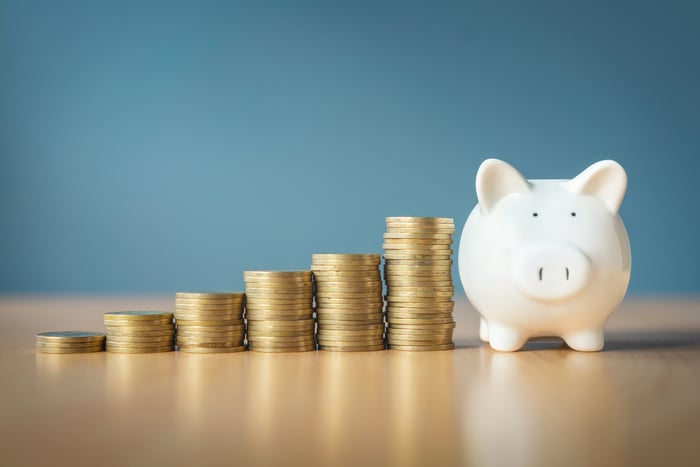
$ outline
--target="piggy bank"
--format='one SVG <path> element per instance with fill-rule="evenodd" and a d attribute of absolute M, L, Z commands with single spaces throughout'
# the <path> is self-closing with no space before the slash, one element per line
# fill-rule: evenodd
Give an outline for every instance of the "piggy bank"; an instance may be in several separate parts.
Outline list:
<path fill-rule="evenodd" d="M 626 190 L 627 178 L 624 170 L 616 161 L 606 160 L 595 163 L 571 180 L 527 180 L 512 166 L 500 160 L 488 159 L 480 165 L 476 178 L 477 205 L 466 220 L 460 241 L 458 261 L 461 280 L 468 299 L 481 315 L 480 338 L 498 351 L 517 351 L 532 337 L 560 337 L 570 348 L 581 351 L 598 351 L 604 347 L 604 326 L 611 313 L 620 305 L 628 286 L 631 269 L 631 256 L 628 236 L 618 211 Z"/>

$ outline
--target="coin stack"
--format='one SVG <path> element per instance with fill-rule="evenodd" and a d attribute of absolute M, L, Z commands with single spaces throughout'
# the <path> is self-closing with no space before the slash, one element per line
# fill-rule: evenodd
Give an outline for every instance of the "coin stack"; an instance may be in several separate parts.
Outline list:
<path fill-rule="evenodd" d="M 452 336 L 455 325 L 452 314 L 454 307 L 454 290 L 451 273 L 452 237 L 454 230 L 453 218 L 389 217 L 386 221 L 387 231 L 384 235 L 385 278 L 387 285 L 387 337 L 389 348 L 400 350 L 445 350 L 454 348 Z"/>
<path fill-rule="evenodd" d="M 51 332 L 43 332 L 36 335 L 36 350 L 41 353 L 62 354 L 100 352 L 105 350 L 105 334 L 96 332 L 84 331 L 55 331 Z"/>
<path fill-rule="evenodd" d="M 385 328 L 383 311 L 382 285 L 379 267 L 381 257 L 377 254 L 313 254 L 311 268 L 315 279 L 318 328 L 317 337 L 320 349 L 338 351 L 371 351 L 385 349 L 384 332 Z"/>
<path fill-rule="evenodd" d="M 179 351 L 193 353 L 221 353 L 236 352 L 244 350 L 245 327 L 243 317 L 243 309 L 244 293 L 240 292 L 219 293 L 213 292 L 177 292 L 175 299 L 175 317 L 177 328 L 177 343 Z"/>
<path fill-rule="evenodd" d="M 248 346 L 250 350 L 266 352 L 287 352 L 310 351 L 316 349 L 315 336 L 315 324 L 313 316 L 313 289 L 310 271 L 245 271 L 243 274 L 246 287 L 246 312 Z"/>
<path fill-rule="evenodd" d="M 104 314 L 104 322 L 107 330 L 106 343 L 106 351 L 116 353 L 144 353 L 165 352 L 174 350 L 174 341 L 175 329 L 173 321 L 173 313 L 158 311 L 122 311 L 118 312 L 108 312 Z"/>

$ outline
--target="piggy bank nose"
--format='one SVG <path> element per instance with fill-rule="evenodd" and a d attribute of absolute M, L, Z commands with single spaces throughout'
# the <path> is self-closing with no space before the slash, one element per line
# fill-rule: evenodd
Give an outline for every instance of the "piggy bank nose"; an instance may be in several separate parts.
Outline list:
<path fill-rule="evenodd" d="M 585 288 L 589 281 L 592 273 L 589 259 L 581 250 L 573 246 L 563 245 L 533 245 L 526 248 L 516 255 L 513 265 L 513 278 L 519 289 L 528 296 L 536 300 L 552 302 L 562 301 L 577 294 Z"/>

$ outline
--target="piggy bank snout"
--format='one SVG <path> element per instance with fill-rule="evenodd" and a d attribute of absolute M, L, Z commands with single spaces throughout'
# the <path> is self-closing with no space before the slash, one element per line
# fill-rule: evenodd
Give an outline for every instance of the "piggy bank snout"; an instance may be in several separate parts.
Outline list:
<path fill-rule="evenodd" d="M 574 246 L 564 245 L 545 245 L 534 245 L 524 249 L 516 255 L 513 265 L 513 278 L 519 289 L 530 298 L 541 301 L 551 302 L 562 301 L 577 294 L 585 288 L 592 275 L 591 264 L 586 254 Z"/>

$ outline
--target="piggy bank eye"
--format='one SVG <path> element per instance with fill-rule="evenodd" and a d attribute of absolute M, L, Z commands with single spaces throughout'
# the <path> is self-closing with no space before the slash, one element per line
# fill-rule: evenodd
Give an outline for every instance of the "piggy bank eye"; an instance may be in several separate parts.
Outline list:
<path fill-rule="evenodd" d="M 533 212 L 532 215 L 534 217 L 538 217 L 538 213 L 537 212 Z"/>
<path fill-rule="evenodd" d="M 572 217 L 576 217 L 576 212 L 572 212 L 570 213 Z"/>

